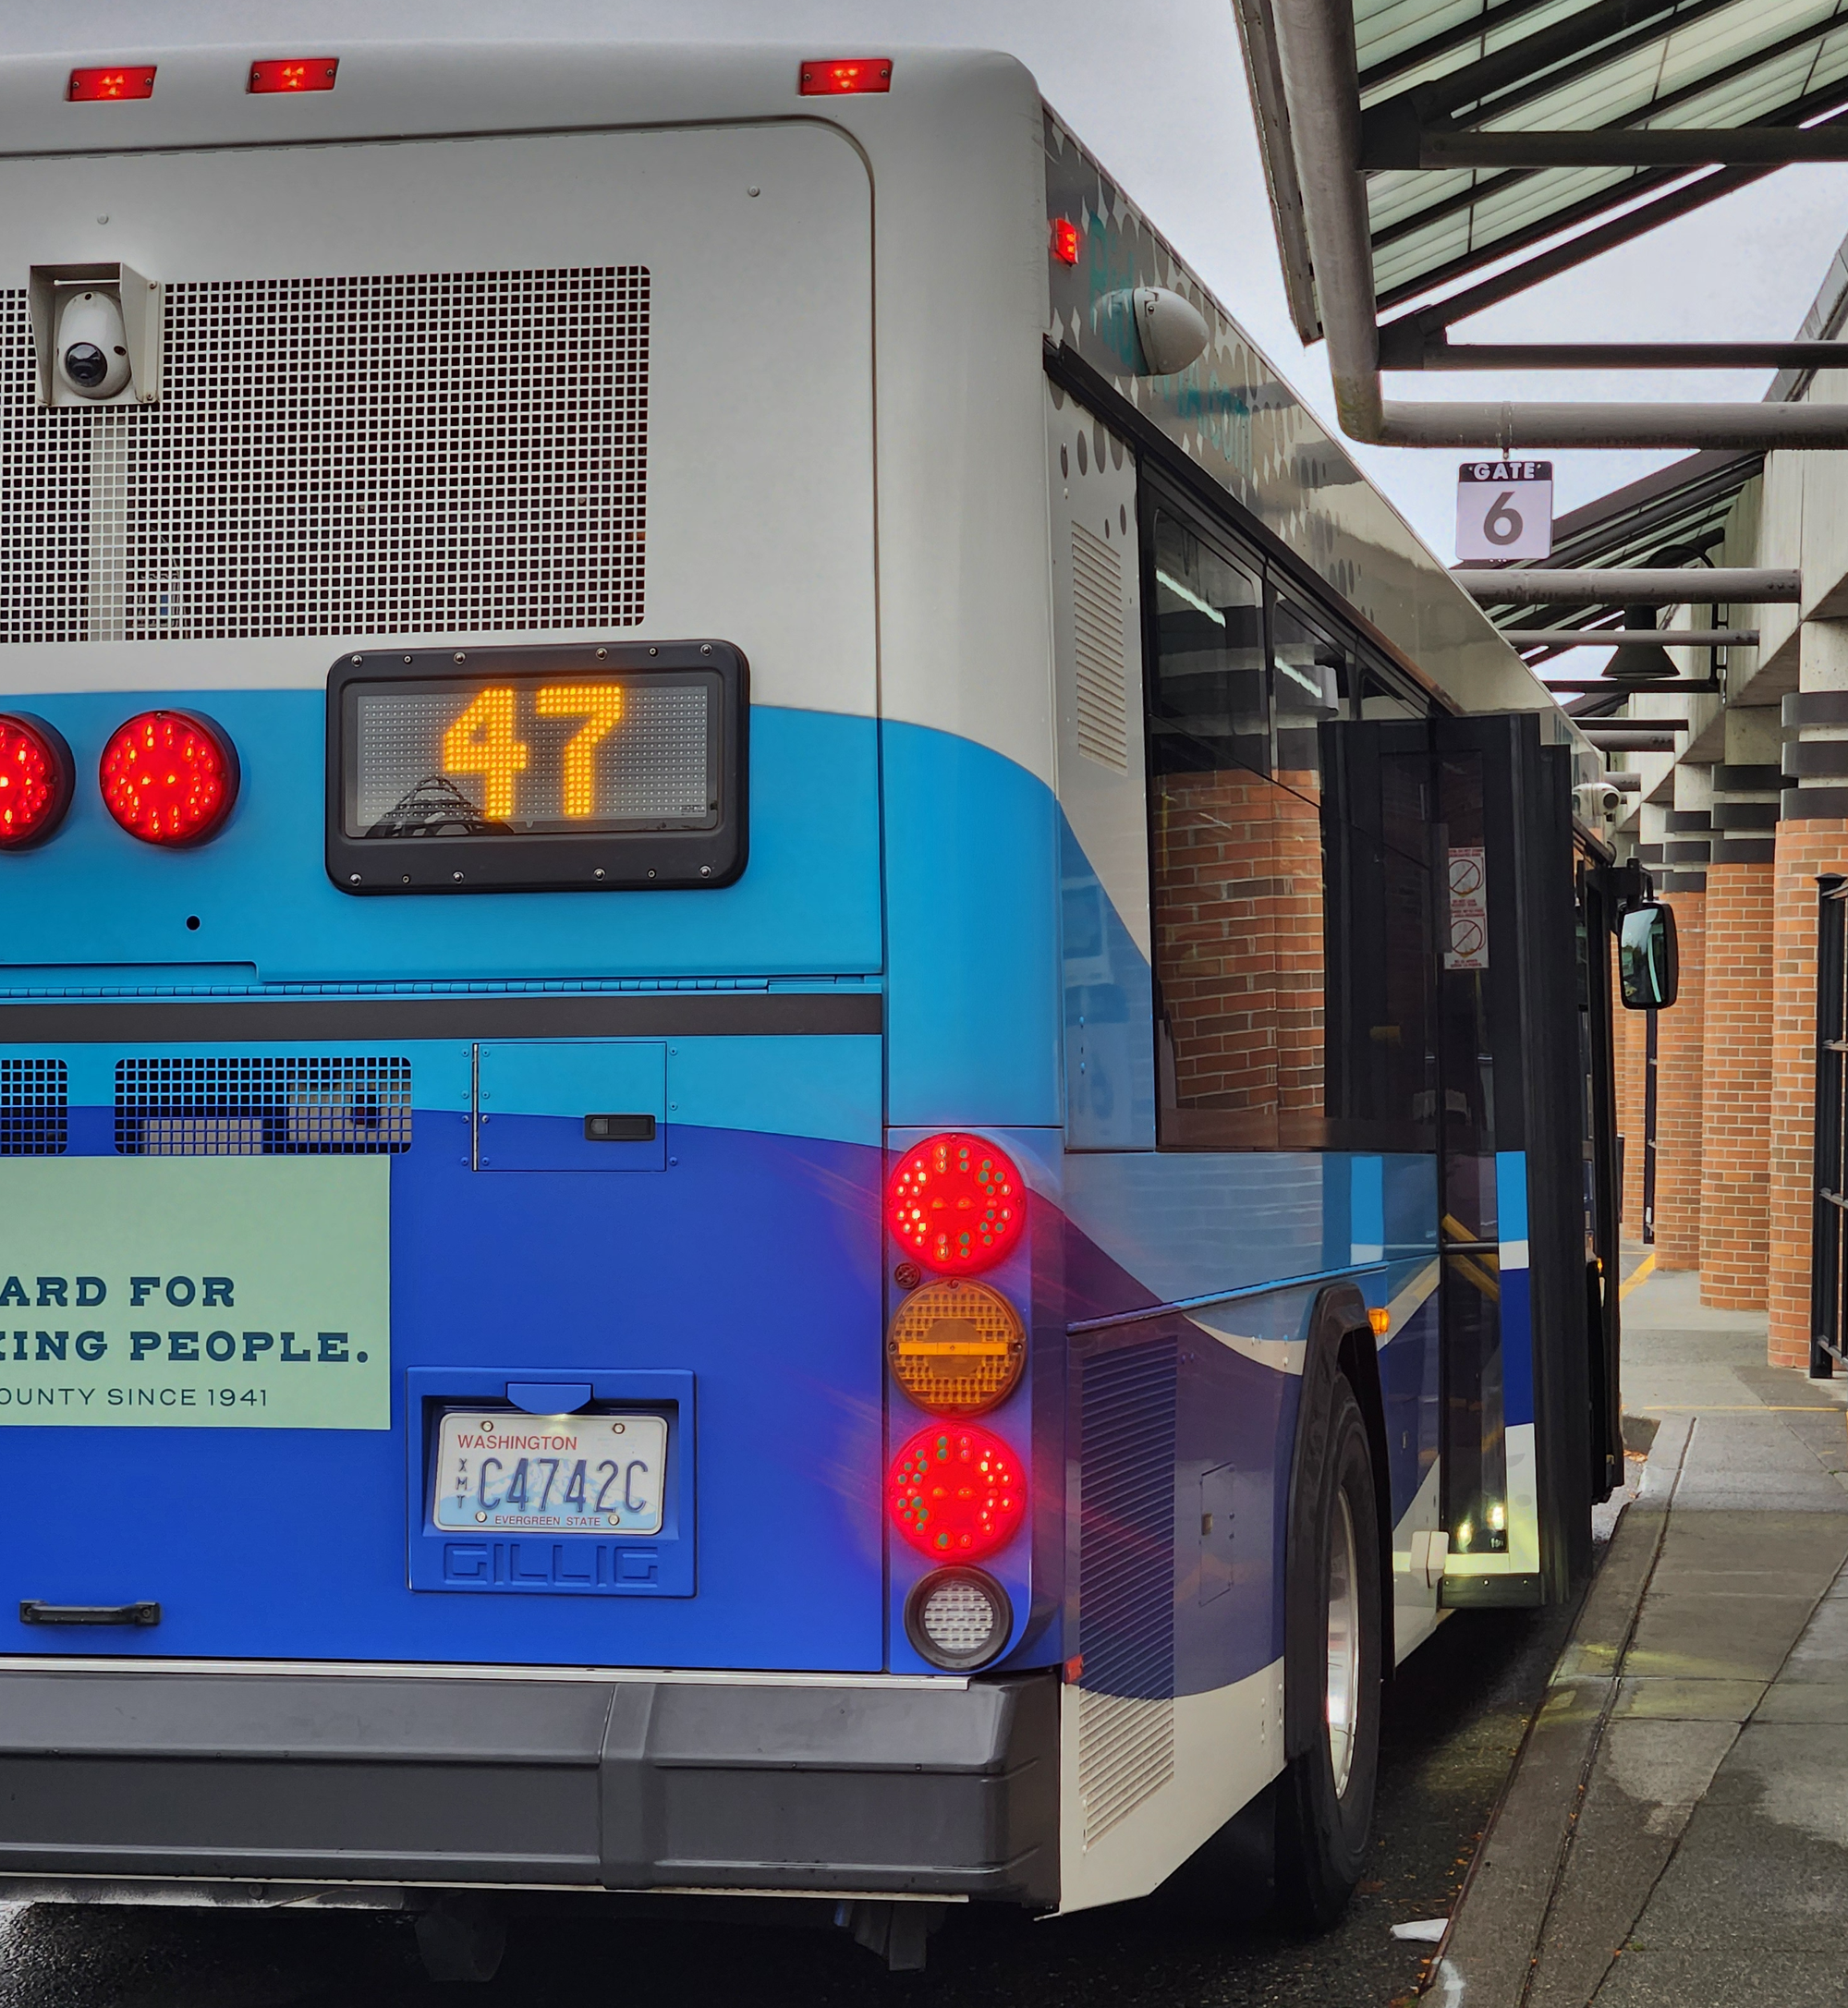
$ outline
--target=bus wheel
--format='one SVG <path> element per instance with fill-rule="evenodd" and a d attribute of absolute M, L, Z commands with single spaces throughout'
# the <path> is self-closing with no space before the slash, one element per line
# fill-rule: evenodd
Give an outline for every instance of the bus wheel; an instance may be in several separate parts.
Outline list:
<path fill-rule="evenodd" d="M 1336 1374 L 1330 1392 L 1328 1425 L 1312 1480 L 1311 1509 L 1294 1530 L 1289 1560 L 1291 1601 L 1303 1595 L 1322 1620 L 1303 1632 L 1322 1649 L 1303 1649 L 1285 1665 L 1288 1747 L 1296 1750 L 1276 1787 L 1276 1885 L 1279 1906 L 1292 1921 L 1310 1930 L 1324 1930 L 1338 1918 L 1364 1868 L 1368 1854 L 1377 1772 L 1380 1691 L 1381 1587 L 1376 1500 L 1368 1436 L 1363 1416 L 1346 1378 Z"/>

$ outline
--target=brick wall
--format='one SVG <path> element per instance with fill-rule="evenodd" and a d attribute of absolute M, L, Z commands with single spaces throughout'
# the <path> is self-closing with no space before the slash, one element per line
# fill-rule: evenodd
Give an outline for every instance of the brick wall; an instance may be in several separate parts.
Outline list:
<path fill-rule="evenodd" d="M 1324 1099 L 1324 923 L 1320 821 L 1312 775 L 1290 775 L 1303 792 L 1282 786 L 1246 769 L 1163 774 L 1158 802 L 1155 931 L 1156 965 L 1172 1041 L 1173 1086 L 1179 1121 L 1195 1114 L 1207 1123 L 1195 1141 L 1275 1147 L 1281 1116 L 1319 1119 Z"/>
<path fill-rule="evenodd" d="M 1817 874 L 1848 868 L 1848 824 L 1834 819 L 1791 819 L 1778 824 L 1773 932 L 1773 1017 L 1769 1115 L 1768 1294 L 1769 1361 L 1774 1365 L 1806 1368 L 1809 1344 L 1809 1258 L 1812 1197 L 1816 985 Z"/>
<path fill-rule="evenodd" d="M 1701 1256 L 1703 1007 L 1706 893 L 1684 892 L 1665 895 L 1675 915 L 1680 953 L 1680 986 L 1677 1005 L 1659 1014 L 1658 1059 L 1658 1136 L 1655 1247 L 1658 1266 L 1665 1270 L 1697 1271 Z"/>
<path fill-rule="evenodd" d="M 1325 933 L 1324 873 L 1319 776 L 1312 772 L 1281 771 L 1271 796 L 1273 869 L 1279 889 L 1275 907 L 1276 980 L 1276 1035 L 1281 1142 L 1291 1143 L 1289 1116 L 1320 1118 L 1325 1106 Z"/>
<path fill-rule="evenodd" d="M 1776 866 L 1769 863 L 1713 863 L 1708 868 L 1704 927 L 1701 1197 L 1699 1225 L 1700 1296 L 1708 1307 L 1757 1310 L 1766 1308 L 1769 1220 L 1768 1189 L 1772 1053 L 1772 915 Z"/>
<path fill-rule="evenodd" d="M 1613 1065 L 1617 1133 L 1623 1140 L 1623 1186 L 1621 1212 L 1621 1234 L 1625 1241 L 1641 1242 L 1644 1230 L 1645 1107 L 1647 1041 L 1647 1014 L 1626 1010 L 1622 1004 L 1618 962 L 1613 944 L 1611 962 L 1611 1004 L 1613 1029 Z"/>

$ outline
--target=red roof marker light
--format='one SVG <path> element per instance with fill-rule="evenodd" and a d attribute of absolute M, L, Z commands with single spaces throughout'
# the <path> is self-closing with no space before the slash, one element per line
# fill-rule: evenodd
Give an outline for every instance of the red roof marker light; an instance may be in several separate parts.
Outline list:
<path fill-rule="evenodd" d="M 1052 249 L 1053 256 L 1062 263 L 1076 266 L 1079 258 L 1079 233 L 1076 224 L 1067 218 L 1056 218 L 1052 223 Z"/>
<path fill-rule="evenodd" d="M 221 727 L 201 714 L 177 711 L 152 711 L 128 719 L 109 739 L 100 761 L 99 779 L 106 809 L 122 830 L 141 841 L 169 848 L 201 844 L 215 834 L 229 814 L 238 794 L 239 768 L 234 744 Z"/>
<path fill-rule="evenodd" d="M 55 833 L 67 811 L 74 794 L 74 768 L 68 746 L 57 730 L 41 718 L 26 713 L 0 714 L 0 852 L 22 851 L 41 844 Z"/>
<path fill-rule="evenodd" d="M 262 59 L 252 63 L 247 88 L 249 93 L 281 93 L 330 91 L 334 88 L 339 59 L 334 57 Z"/>
<path fill-rule="evenodd" d="M 806 96 L 875 93 L 884 93 L 890 91 L 893 66 L 890 58 L 857 58 L 805 61 L 800 67 L 799 94 Z"/>
<path fill-rule="evenodd" d="M 74 68 L 69 74 L 67 95 L 70 102 L 99 102 L 151 98 L 153 91 L 156 68 L 155 65 Z"/>

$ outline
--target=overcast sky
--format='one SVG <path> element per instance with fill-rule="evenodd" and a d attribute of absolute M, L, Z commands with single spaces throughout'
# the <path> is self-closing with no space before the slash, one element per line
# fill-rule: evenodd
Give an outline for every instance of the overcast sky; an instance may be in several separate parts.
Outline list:
<path fill-rule="evenodd" d="M 87 0 L 75 15 L 44 0 L 0 0 L 0 47 L 15 51 L 67 49 L 74 18 L 91 50 L 264 37 L 280 43 L 322 33 L 353 39 L 414 39 L 422 33 L 554 38 L 613 33 L 638 40 L 790 41 L 859 54 L 913 43 L 1005 47 L 1033 68 L 1045 94 L 1295 385 L 1333 422 L 1321 347 L 1305 352 L 1291 329 L 1229 0 Z M 1775 339 L 1794 335 L 1848 226 L 1848 164 L 1792 167 L 1527 293 L 1454 331 L 1459 339 Z M 1682 375 L 1517 374 L 1396 375 L 1388 394 L 1407 398 L 1758 398 L 1771 373 L 1700 371 Z M 1443 561 L 1453 560 L 1456 452 L 1356 448 L 1360 459 Z M 1675 456 L 1581 452 L 1554 455 L 1560 514 Z"/>

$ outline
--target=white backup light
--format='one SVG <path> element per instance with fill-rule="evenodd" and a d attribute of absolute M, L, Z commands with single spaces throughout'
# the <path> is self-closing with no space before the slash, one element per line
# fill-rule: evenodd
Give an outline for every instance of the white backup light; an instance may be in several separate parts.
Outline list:
<path fill-rule="evenodd" d="M 983 1664 L 1000 1653 L 1013 1627 L 1011 1601 L 999 1583 L 982 1570 L 959 1566 L 932 1572 L 915 1586 L 906 1600 L 906 1622 L 908 1637 L 922 1657 L 947 1670 L 968 1670 Z"/>

